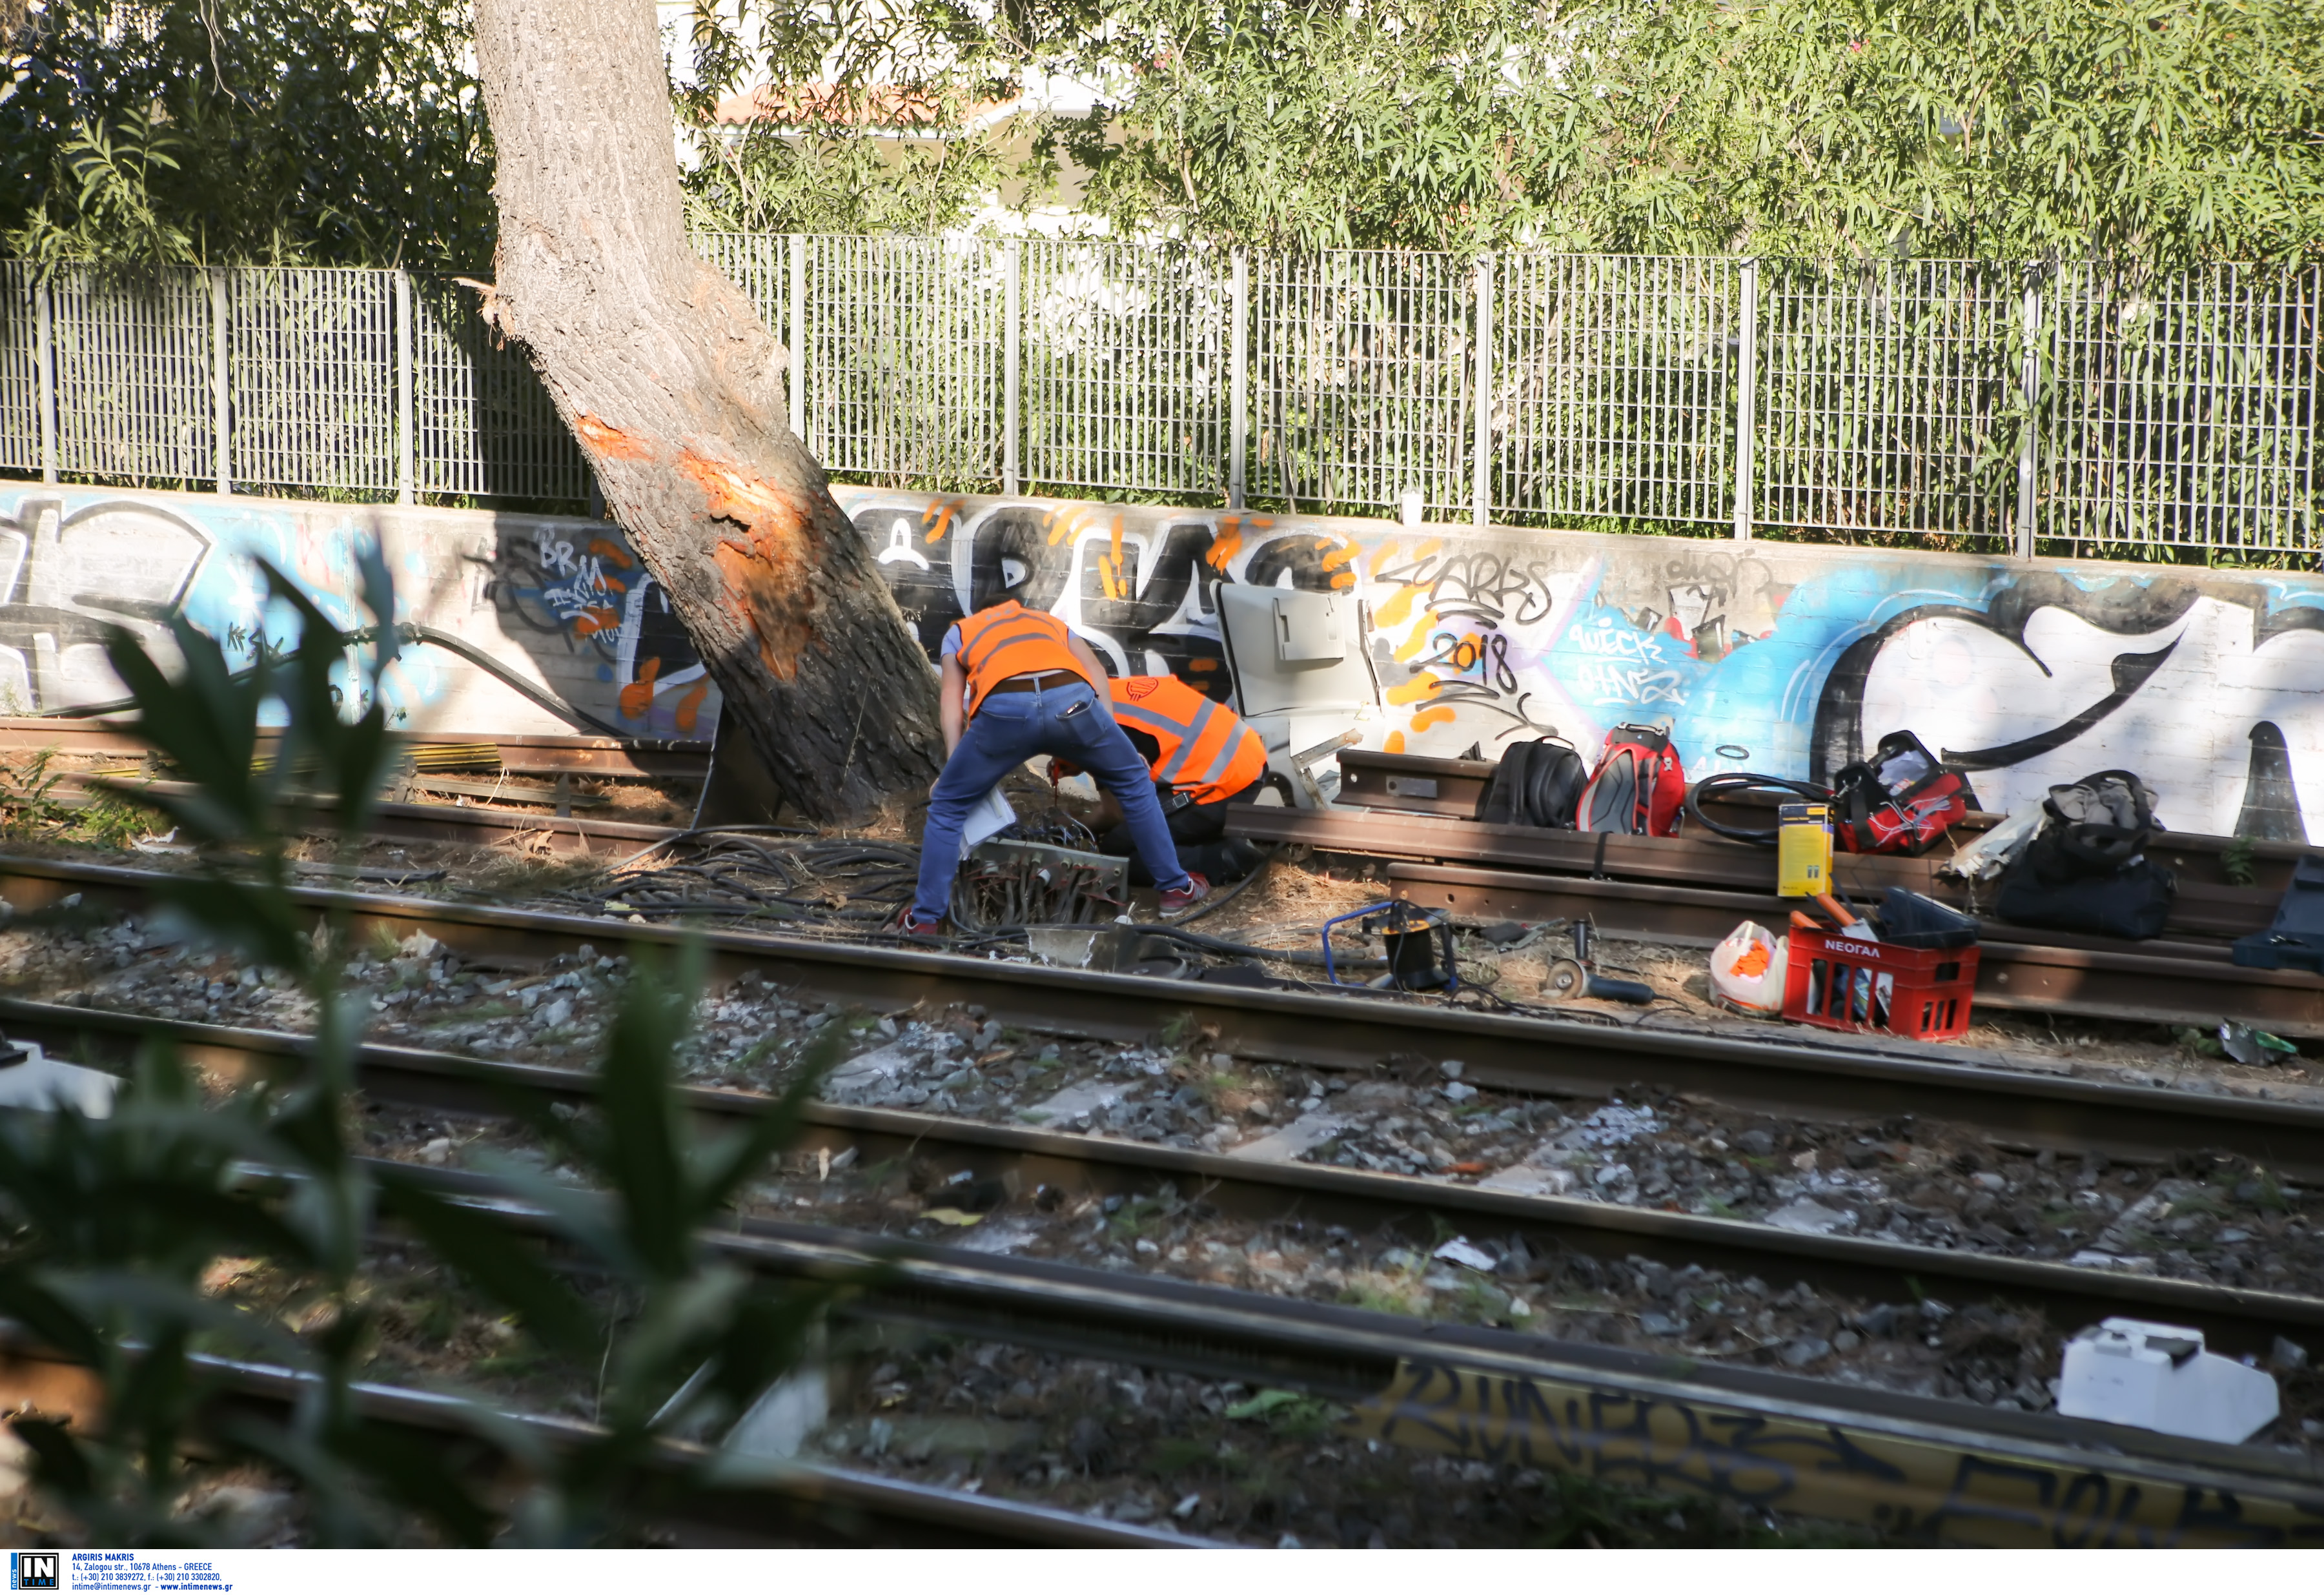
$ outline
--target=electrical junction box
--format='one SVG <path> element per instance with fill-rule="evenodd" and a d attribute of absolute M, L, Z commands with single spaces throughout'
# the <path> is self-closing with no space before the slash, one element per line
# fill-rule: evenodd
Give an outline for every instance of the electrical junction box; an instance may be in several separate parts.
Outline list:
<path fill-rule="evenodd" d="M 1348 629 L 1344 613 L 1351 602 L 1335 595 L 1277 589 L 1271 591 L 1277 661 L 1285 665 L 1315 667 L 1337 664 L 1346 659 Z"/>
<path fill-rule="evenodd" d="M 2272 1375 L 2204 1349 L 2204 1334 L 2197 1329 L 2110 1317 L 2066 1344 L 2058 1407 L 2062 1415 L 2118 1424 L 2179 1437 L 2239 1444 L 2279 1416 L 2281 1397 Z"/>

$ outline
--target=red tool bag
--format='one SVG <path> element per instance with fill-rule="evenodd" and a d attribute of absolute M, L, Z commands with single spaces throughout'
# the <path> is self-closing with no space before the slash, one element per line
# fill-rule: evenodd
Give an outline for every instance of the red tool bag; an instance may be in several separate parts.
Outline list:
<path fill-rule="evenodd" d="M 1912 732 L 1897 732 L 1882 738 L 1870 759 L 1844 767 L 1834 778 L 1835 843 L 1840 852 L 1918 855 L 1932 846 L 1968 813 L 1968 788 L 1960 776 L 1934 759 Z"/>
<path fill-rule="evenodd" d="M 1682 765 L 1665 728 L 1623 724 L 1609 731 L 1600 760 L 1580 798 L 1574 825 L 1579 831 L 1667 836 L 1676 832 L 1687 787 Z"/>

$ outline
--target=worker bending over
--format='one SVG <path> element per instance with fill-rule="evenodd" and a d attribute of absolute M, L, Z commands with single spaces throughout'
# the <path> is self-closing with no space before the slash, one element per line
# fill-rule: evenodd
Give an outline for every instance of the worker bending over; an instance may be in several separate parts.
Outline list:
<path fill-rule="evenodd" d="M 932 790 L 915 902 L 902 927 L 912 935 L 936 936 L 948 909 L 965 816 L 1007 771 L 1044 752 L 1087 769 L 1119 806 L 1138 859 L 1162 890 L 1163 911 L 1179 912 L 1207 896 L 1207 881 L 1182 869 L 1147 768 L 1105 705 L 1104 671 L 1088 646 L 1056 617 L 1007 599 L 969 616 L 948 629 L 941 647 L 940 722 L 949 757 Z"/>
<path fill-rule="evenodd" d="M 1261 855 L 1249 843 L 1224 838 L 1228 807 L 1255 799 L 1267 770 L 1267 754 L 1260 738 L 1231 711 L 1174 675 L 1116 678 L 1109 683 L 1113 715 L 1132 745 L 1146 758 L 1154 788 L 1181 862 L 1213 881 L 1240 879 L 1257 866 Z M 1102 851 L 1119 857 L 1132 853 L 1135 832 L 1109 794 L 1095 824 Z M 1132 880 L 1145 883 L 1134 864 Z"/>

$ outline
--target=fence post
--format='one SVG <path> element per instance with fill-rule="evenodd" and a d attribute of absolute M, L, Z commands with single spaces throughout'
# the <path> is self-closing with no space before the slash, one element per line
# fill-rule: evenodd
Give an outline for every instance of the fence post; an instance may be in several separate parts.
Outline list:
<path fill-rule="evenodd" d="M 232 493 L 230 448 L 229 368 L 229 298 L 226 270 L 216 267 L 208 273 L 212 311 L 212 396 L 215 452 L 215 491 L 222 495 Z"/>
<path fill-rule="evenodd" d="M 1230 364 L 1231 444 L 1227 507 L 1239 512 L 1246 508 L 1249 425 L 1248 383 L 1249 345 L 1249 263 L 1247 248 L 1236 245 L 1231 251 Z"/>
<path fill-rule="evenodd" d="M 59 418 L 50 273 L 42 272 L 34 283 L 39 416 L 38 419 L 42 478 L 44 484 L 55 484 L 59 479 Z"/>
<path fill-rule="evenodd" d="M 409 272 L 399 268 L 394 274 L 395 301 L 396 419 L 398 502 L 408 505 L 416 502 L 414 411 L 415 391 L 412 283 Z"/>
<path fill-rule="evenodd" d="M 1739 358 L 1738 364 L 1733 537 L 1737 541 L 1750 541 L 1753 530 L 1757 364 L 1757 336 L 1758 314 L 1759 262 L 1747 260 L 1740 268 Z"/>
<path fill-rule="evenodd" d="M 788 400 L 794 433 L 804 443 L 808 438 L 804 413 L 805 334 L 805 237 L 798 234 L 789 237 Z"/>
<path fill-rule="evenodd" d="M 1004 426 L 1002 458 L 1002 493 L 1013 497 L 1020 492 L 1019 448 L 1021 353 L 1021 240 L 1011 238 L 1005 244 Z"/>
<path fill-rule="evenodd" d="M 1473 357 L 1475 419 L 1472 524 L 1480 529 L 1489 524 L 1492 453 L 1491 421 L 1493 314 L 1493 277 L 1491 254 L 1480 255 L 1475 269 L 1475 339 Z"/>
<path fill-rule="evenodd" d="M 2031 560 L 2035 554 L 2035 493 L 2037 461 L 2037 431 L 2035 415 L 2039 384 L 2039 331 L 2041 325 L 2041 296 L 2038 282 L 2029 275 L 2024 300 L 2025 339 L 2021 391 L 2024 413 L 2018 464 L 2018 496 L 2015 540 L 2018 557 Z"/>

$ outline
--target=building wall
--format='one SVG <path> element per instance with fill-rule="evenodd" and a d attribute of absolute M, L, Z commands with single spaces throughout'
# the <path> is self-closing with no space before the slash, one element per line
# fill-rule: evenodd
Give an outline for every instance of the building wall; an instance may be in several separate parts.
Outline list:
<path fill-rule="evenodd" d="M 275 563 L 345 629 L 367 623 L 357 600 L 359 548 L 381 547 L 396 582 L 398 617 L 465 643 L 586 719 L 556 715 L 442 643 L 411 646 L 388 670 L 381 690 L 398 730 L 530 734 L 604 731 L 636 736 L 710 737 L 720 702 L 688 641 L 617 527 L 604 521 L 0 483 L 0 713 L 28 714 L 116 699 L 124 691 L 103 655 L 104 627 L 119 622 L 160 647 L 176 616 L 224 641 L 236 662 L 248 662 L 260 630 L 279 641 L 294 630 L 283 610 L 269 615 L 255 559 Z"/>
<path fill-rule="evenodd" d="M 2158 790 L 2163 819 L 2175 829 L 2298 840 L 2324 835 L 2324 578 L 2299 573 L 2208 573 L 2096 562 L 2030 562 L 1909 551 L 1503 530 L 1407 529 L 1376 521 L 842 488 L 839 500 L 867 534 L 926 644 L 995 585 L 1005 560 L 1031 572 L 1031 601 L 1072 621 L 1120 670 L 1173 670 L 1222 694 L 1225 670 L 1210 592 L 1221 580 L 1351 592 L 1370 606 L 1385 712 L 1363 728 L 1365 745 L 1416 753 L 1496 755 L 1513 740 L 1556 733 L 1592 754 L 1610 726 L 1628 721 L 1668 724 L 1691 777 L 1732 769 L 1821 779 L 1893 730 L 1907 729 L 1967 769 L 1981 806 L 2006 809 L 2039 799 L 2048 786 L 2109 768 L 2134 769 Z"/>

